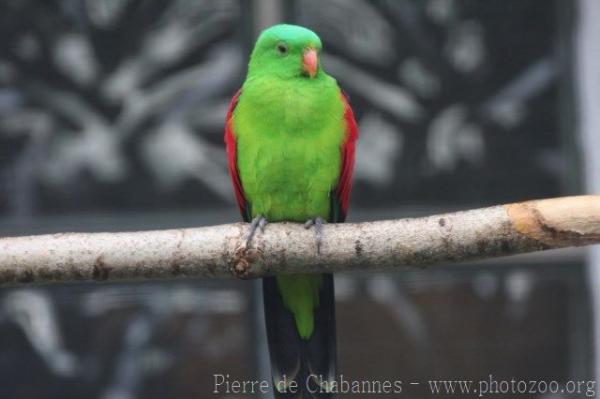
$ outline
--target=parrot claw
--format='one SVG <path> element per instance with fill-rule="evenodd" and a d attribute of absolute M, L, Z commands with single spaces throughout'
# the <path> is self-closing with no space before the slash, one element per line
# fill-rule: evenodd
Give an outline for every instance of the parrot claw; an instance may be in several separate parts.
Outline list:
<path fill-rule="evenodd" d="M 317 254 L 321 255 L 320 254 L 320 252 L 323 236 L 323 229 L 324 221 L 321 217 L 317 217 L 317 218 L 307 220 L 304 225 L 305 228 L 308 229 L 314 226 L 315 230 L 316 245 L 317 249 Z"/>
<path fill-rule="evenodd" d="M 246 249 L 250 248 L 251 242 L 258 228 L 259 229 L 260 229 L 262 233 L 264 233 L 265 227 L 268 223 L 268 220 L 261 215 L 257 215 L 251 222 L 248 234 L 246 241 Z"/>
<path fill-rule="evenodd" d="M 262 233 L 264 233 L 266 225 L 268 224 L 268 220 L 264 217 L 259 220 L 258 226 L 260 229 Z"/>

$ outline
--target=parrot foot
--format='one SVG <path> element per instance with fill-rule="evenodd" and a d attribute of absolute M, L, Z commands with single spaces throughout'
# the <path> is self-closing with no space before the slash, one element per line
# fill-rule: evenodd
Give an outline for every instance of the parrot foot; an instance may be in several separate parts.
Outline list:
<path fill-rule="evenodd" d="M 304 225 L 305 228 L 308 229 L 314 226 L 315 230 L 315 235 L 317 251 L 317 254 L 320 254 L 320 252 L 323 236 L 323 229 L 324 221 L 321 217 L 317 217 L 317 218 L 307 220 Z"/>
<path fill-rule="evenodd" d="M 246 249 L 250 247 L 251 243 L 252 240 L 257 230 L 260 229 L 262 233 L 264 233 L 265 227 L 268 223 L 268 220 L 261 215 L 257 215 L 251 222 L 248 234 L 246 241 Z"/>

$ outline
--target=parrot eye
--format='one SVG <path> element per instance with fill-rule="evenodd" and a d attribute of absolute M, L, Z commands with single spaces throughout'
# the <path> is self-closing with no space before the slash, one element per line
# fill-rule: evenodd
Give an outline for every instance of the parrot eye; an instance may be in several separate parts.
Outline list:
<path fill-rule="evenodd" d="M 287 45 L 284 43 L 279 43 L 277 46 L 277 50 L 279 54 L 283 55 L 287 53 L 288 49 Z"/>

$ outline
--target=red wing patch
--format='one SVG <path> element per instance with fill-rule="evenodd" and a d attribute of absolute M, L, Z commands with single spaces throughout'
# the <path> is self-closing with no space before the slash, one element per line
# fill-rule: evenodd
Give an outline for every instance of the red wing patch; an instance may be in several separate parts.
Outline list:
<path fill-rule="evenodd" d="M 336 193 L 344 217 L 347 213 L 349 205 L 350 194 L 352 186 L 352 176 L 355 160 L 355 145 L 358 138 L 358 128 L 355 120 L 354 115 L 347 96 L 342 90 L 341 95 L 345 107 L 344 118 L 346 123 L 347 131 L 341 149 L 342 155 L 341 162 L 341 170 Z"/>
<path fill-rule="evenodd" d="M 243 216 L 245 216 L 247 204 L 247 202 L 244 196 L 238 168 L 237 167 L 237 154 L 236 137 L 233 128 L 233 111 L 234 111 L 241 93 L 239 89 L 232 99 L 230 103 L 226 118 L 224 139 L 226 146 L 228 168 L 232 181 L 239 210 Z"/>

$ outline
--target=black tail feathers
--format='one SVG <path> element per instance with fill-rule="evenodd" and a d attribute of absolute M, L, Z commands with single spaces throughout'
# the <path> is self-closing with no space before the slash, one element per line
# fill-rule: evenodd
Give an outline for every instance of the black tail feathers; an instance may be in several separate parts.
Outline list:
<path fill-rule="evenodd" d="M 318 307 L 314 312 L 314 330 L 310 338 L 306 340 L 301 338 L 296 327 L 293 315 L 284 306 L 283 301 L 278 289 L 275 277 L 268 277 L 263 279 L 263 291 L 266 325 L 274 388 L 275 398 L 304 398 L 327 399 L 336 397 L 330 392 L 331 387 L 328 382 L 335 379 L 336 373 L 335 309 L 333 274 L 324 274 Z"/>

